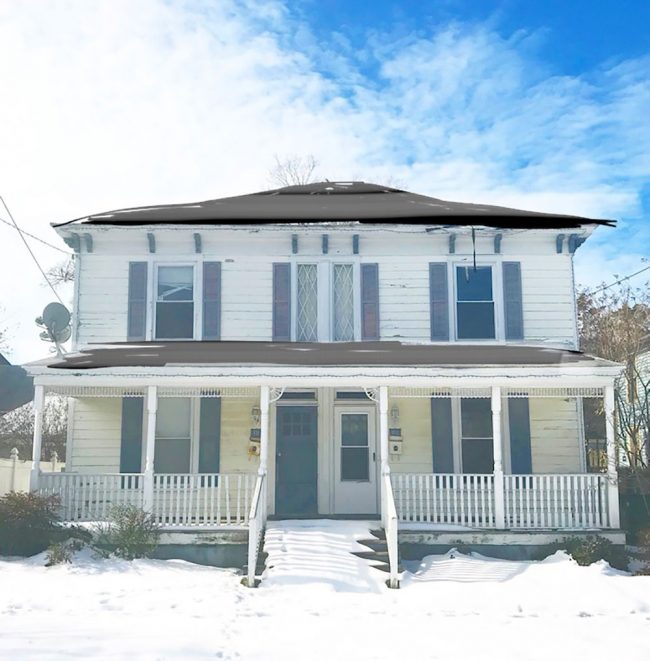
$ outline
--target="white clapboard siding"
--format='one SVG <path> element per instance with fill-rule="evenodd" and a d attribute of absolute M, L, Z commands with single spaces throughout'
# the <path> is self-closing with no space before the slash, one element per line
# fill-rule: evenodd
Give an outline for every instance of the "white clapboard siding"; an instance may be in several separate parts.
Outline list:
<path fill-rule="evenodd" d="M 580 437 L 580 428 L 577 402 L 575 398 L 531 398 L 529 402 L 531 441 L 532 465 L 533 473 L 580 473 L 583 469 L 581 463 L 582 451 Z"/>
<path fill-rule="evenodd" d="M 388 455 L 392 473 L 429 473 L 432 469 L 432 448 L 430 399 L 408 399 L 390 400 L 389 409 L 396 404 L 399 408 L 400 416 L 400 426 L 402 430 L 403 442 L 403 453 L 399 455 Z"/>
<path fill-rule="evenodd" d="M 72 450 L 68 459 L 67 471 L 90 473 L 119 472 L 120 464 L 121 412 L 121 400 L 117 398 L 78 398 L 74 406 L 73 435 L 71 446 Z"/>
<path fill-rule="evenodd" d="M 126 340 L 129 261 L 148 260 L 171 262 L 222 261 L 222 300 L 221 335 L 224 340 L 270 340 L 272 332 L 272 263 L 294 258 L 291 252 L 291 231 L 280 231 L 234 233 L 216 228 L 200 228 L 204 252 L 195 254 L 192 228 L 172 231 L 152 228 L 156 238 L 156 254 L 149 254 L 145 231 L 112 229 L 96 239 L 93 253 L 84 253 L 81 260 L 78 308 L 78 344 Z M 380 335 L 382 339 L 421 342 L 430 340 L 428 262 L 445 260 L 472 262 L 472 244 L 467 237 L 457 237 L 455 254 L 449 255 L 448 237 L 383 231 L 360 232 L 360 256 L 352 256 L 352 238 L 350 233 L 330 232 L 328 258 L 337 259 L 344 257 L 379 263 Z M 575 342 L 575 310 L 570 255 L 555 253 L 554 233 L 543 236 L 519 233 L 504 236 L 501 255 L 494 255 L 493 239 L 477 237 L 477 260 L 493 263 L 499 270 L 500 260 L 521 261 L 525 340 L 532 342 L 571 345 Z M 323 259 L 320 234 L 301 234 L 298 229 L 298 259 Z"/>

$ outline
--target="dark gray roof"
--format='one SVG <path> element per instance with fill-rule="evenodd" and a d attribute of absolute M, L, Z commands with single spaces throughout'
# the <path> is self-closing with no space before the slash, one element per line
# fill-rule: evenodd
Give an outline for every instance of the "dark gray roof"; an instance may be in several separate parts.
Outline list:
<path fill-rule="evenodd" d="M 10 365 L 9 362 L 0 355 L 0 414 L 13 410 L 31 401 L 34 395 L 33 380 L 22 367 L 15 365 Z"/>
<path fill-rule="evenodd" d="M 338 221 L 355 221 L 363 223 L 414 223 L 438 225 L 481 225 L 502 228 L 578 228 L 585 224 L 613 225 L 615 221 L 520 210 L 496 206 L 446 201 L 393 188 L 362 182 L 319 182 L 194 203 L 163 205 L 123 209 L 92 215 L 55 226 L 77 222 L 106 225 L 189 224 L 223 224 L 242 223 L 259 224 L 285 222 L 292 223 Z"/>
<path fill-rule="evenodd" d="M 112 367 L 160 367 L 172 365 L 233 365 L 240 366 L 263 365 L 290 366 L 404 366 L 460 367 L 475 366 L 546 366 L 570 364 L 613 365 L 611 363 L 576 351 L 528 346 L 448 344 L 444 345 L 404 344 L 393 341 L 336 343 L 206 342 L 164 342 L 118 343 L 94 347 L 80 352 L 41 362 L 52 368 L 84 370 Z"/>

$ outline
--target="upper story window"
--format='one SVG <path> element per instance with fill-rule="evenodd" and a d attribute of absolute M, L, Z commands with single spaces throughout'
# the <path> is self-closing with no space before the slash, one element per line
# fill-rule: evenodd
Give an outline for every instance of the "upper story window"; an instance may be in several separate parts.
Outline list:
<path fill-rule="evenodd" d="M 471 266 L 456 266 L 456 330 L 458 339 L 495 339 L 495 310 L 493 276 L 493 270 L 491 266 L 479 266 L 475 268 Z"/>
<path fill-rule="evenodd" d="M 179 266 L 159 265 L 157 269 L 155 319 L 155 339 L 194 339 L 194 266 Z"/>
<path fill-rule="evenodd" d="M 321 262 L 323 263 L 298 263 L 295 267 L 296 282 L 295 291 L 295 340 L 303 342 L 328 341 L 353 341 L 356 335 L 355 331 L 357 311 L 355 303 L 358 298 L 358 278 L 355 274 L 354 264 Z"/>

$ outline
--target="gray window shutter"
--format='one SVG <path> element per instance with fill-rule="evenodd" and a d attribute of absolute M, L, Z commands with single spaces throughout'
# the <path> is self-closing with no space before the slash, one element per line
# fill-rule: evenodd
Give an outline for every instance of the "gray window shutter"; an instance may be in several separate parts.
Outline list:
<path fill-rule="evenodd" d="M 272 335 L 273 341 L 291 341 L 291 279 L 290 264 L 286 263 L 273 263 L 273 304 Z"/>
<path fill-rule="evenodd" d="M 503 279 L 505 322 L 505 338 L 508 340 L 515 340 L 524 339 L 521 270 L 520 262 L 503 262 Z"/>
<path fill-rule="evenodd" d="M 445 397 L 431 397 L 431 404 L 432 455 L 433 459 L 433 473 L 454 473 L 453 448 L 452 412 L 451 403 L 451 398 Z"/>
<path fill-rule="evenodd" d="M 527 398 L 509 398 L 508 403 L 511 461 L 511 470 L 512 474 L 532 474 L 531 436 L 530 431 L 529 402 Z"/>
<path fill-rule="evenodd" d="M 449 314 L 448 285 L 447 266 L 446 262 L 429 263 L 430 299 L 430 328 L 432 341 L 449 341 Z"/>
<path fill-rule="evenodd" d="M 221 262 L 204 262 L 203 267 L 203 329 L 202 340 L 220 340 L 221 313 Z"/>
<path fill-rule="evenodd" d="M 129 262 L 128 302 L 127 341 L 138 341 L 145 340 L 146 330 L 147 266 L 147 262 Z"/>
<path fill-rule="evenodd" d="M 210 397 L 203 397 L 200 402 L 199 454 L 199 473 L 218 473 L 220 465 L 220 444 L 221 422 L 221 402 L 220 398 Z"/>
<path fill-rule="evenodd" d="M 121 436 L 120 459 L 120 473 L 140 473 L 142 460 L 142 441 L 144 406 L 144 397 L 123 397 L 122 402 Z"/>
<path fill-rule="evenodd" d="M 361 265 L 361 340 L 380 340 L 379 315 L 379 294 L 378 271 L 378 264 L 374 263 Z"/>

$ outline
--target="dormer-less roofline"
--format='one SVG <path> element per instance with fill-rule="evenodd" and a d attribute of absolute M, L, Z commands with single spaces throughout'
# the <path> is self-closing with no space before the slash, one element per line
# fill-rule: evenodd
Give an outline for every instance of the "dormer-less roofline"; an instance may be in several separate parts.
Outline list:
<path fill-rule="evenodd" d="M 588 225 L 614 226 L 616 221 L 513 209 L 499 206 L 452 202 L 365 182 L 319 182 L 300 186 L 292 186 L 233 197 L 229 197 L 188 204 L 172 204 L 122 209 L 92 215 L 53 225 L 57 227 L 74 224 L 121 226 L 164 225 L 223 225 L 242 224 L 259 225 L 276 223 L 289 224 L 305 224 L 329 222 L 353 222 L 365 224 L 413 224 L 459 226 L 481 226 L 505 229 L 575 229 Z"/>

